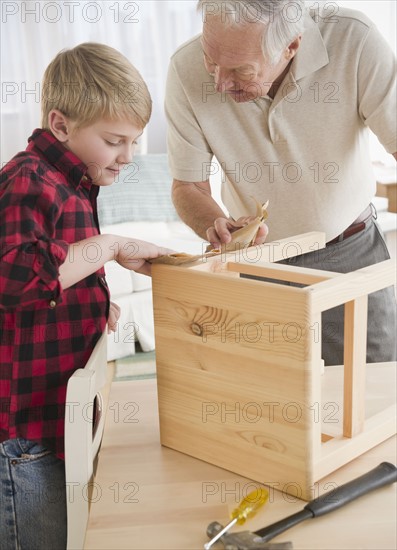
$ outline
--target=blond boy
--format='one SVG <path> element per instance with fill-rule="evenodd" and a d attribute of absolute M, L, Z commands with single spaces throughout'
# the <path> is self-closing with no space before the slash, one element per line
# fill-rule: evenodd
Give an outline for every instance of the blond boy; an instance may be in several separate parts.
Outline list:
<path fill-rule="evenodd" d="M 136 142 L 150 118 L 151 100 L 147 87 L 137 70 L 116 50 L 101 44 L 86 43 L 59 53 L 45 71 L 42 92 L 42 128 L 34 131 L 26 150 L 17 154 L 0 172 L 0 208 L 2 213 L 0 240 L 1 269 L 0 274 L 0 447 L 1 513 L 0 528 L 3 550 L 18 548 L 66 548 L 66 508 L 64 462 L 64 422 L 66 387 L 68 380 L 75 370 L 84 366 L 107 323 L 110 330 L 115 330 L 119 312 L 117 306 L 110 303 L 103 265 L 113 259 L 126 268 L 150 275 L 150 265 L 146 260 L 168 252 L 152 244 L 107 234 L 100 235 L 96 210 L 96 199 L 100 186 L 111 185 L 124 165 L 132 161 Z"/>

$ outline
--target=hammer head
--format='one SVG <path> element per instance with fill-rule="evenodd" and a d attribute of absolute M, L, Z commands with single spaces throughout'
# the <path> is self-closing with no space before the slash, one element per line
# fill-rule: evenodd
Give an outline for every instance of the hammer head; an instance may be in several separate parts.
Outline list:
<path fill-rule="evenodd" d="M 261 537 L 249 531 L 244 531 L 236 533 L 225 533 L 220 539 L 224 545 L 225 550 L 291 550 L 293 547 L 292 542 L 276 543 L 263 542 Z M 223 526 L 217 522 L 212 522 L 207 528 L 207 534 L 209 538 L 212 538 L 223 529 Z"/>

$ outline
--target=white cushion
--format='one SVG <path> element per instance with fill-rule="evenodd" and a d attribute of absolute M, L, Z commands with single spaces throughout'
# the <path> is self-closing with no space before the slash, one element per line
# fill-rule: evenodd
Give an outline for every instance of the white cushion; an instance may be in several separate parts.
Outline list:
<path fill-rule="evenodd" d="M 131 294 L 134 290 L 133 287 L 133 281 L 131 277 L 131 273 L 127 270 L 122 268 L 117 262 L 113 261 L 105 264 L 105 268 L 106 278 L 112 298 L 120 296 L 127 294 Z"/>
<path fill-rule="evenodd" d="M 168 167 L 168 159 L 166 154 L 149 154 L 145 155 L 136 155 L 133 162 L 125 166 L 111 186 L 101 186 L 97 201 L 98 215 L 100 226 L 133 221 L 166 221 L 179 220 L 179 217 L 172 203 L 171 196 L 172 179 Z"/>

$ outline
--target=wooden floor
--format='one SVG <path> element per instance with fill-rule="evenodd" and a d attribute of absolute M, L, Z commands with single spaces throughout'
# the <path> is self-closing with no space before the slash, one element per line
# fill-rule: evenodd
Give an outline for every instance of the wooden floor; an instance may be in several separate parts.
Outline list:
<path fill-rule="evenodd" d="M 175 550 L 202 549 L 207 539 L 206 528 L 209 523 L 216 520 L 223 524 L 227 523 L 229 514 L 243 496 L 258 485 L 244 478 L 160 445 L 158 420 L 156 380 L 135 381 L 116 382 L 112 384 L 103 443 L 95 483 L 96 492 L 91 510 L 85 546 L 86 550 L 112 549 L 151 550 Z M 295 549 L 393 549 L 397 548 L 396 529 L 396 484 L 378 490 L 355 501 L 329 515 L 304 522 L 276 538 L 273 542 L 292 541 Z M 392 438 L 320 481 L 314 491 L 321 494 L 370 470 L 383 461 L 396 462 L 396 438 Z M 306 503 L 275 490 L 271 494 L 271 502 L 261 509 L 257 516 L 235 531 L 258 529 L 302 509 Z"/>

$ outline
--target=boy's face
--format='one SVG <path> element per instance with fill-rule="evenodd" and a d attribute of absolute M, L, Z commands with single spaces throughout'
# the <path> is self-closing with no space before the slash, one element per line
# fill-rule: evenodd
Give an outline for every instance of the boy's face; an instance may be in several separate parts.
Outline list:
<path fill-rule="evenodd" d="M 72 152 L 88 167 L 88 174 L 92 179 L 94 184 L 100 186 L 107 186 L 112 184 L 124 166 L 132 161 L 138 138 L 142 133 L 142 129 L 127 121 L 108 121 L 103 119 L 86 127 L 76 128 L 74 123 L 69 120 L 69 137 L 62 143 Z"/>

